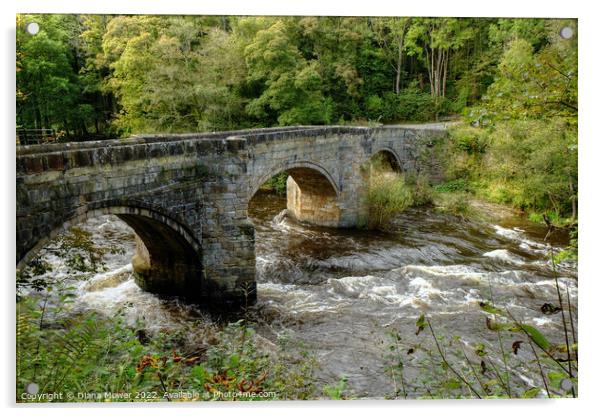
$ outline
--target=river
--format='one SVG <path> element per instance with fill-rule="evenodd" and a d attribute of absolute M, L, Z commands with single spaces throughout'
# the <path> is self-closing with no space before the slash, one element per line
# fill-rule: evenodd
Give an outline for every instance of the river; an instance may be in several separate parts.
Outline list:
<path fill-rule="evenodd" d="M 392 339 L 388 332 L 395 330 L 401 335 L 401 342 L 408 345 L 419 344 L 430 336 L 425 333 L 416 336 L 416 319 L 425 312 L 438 333 L 447 337 L 457 336 L 467 345 L 485 344 L 489 349 L 496 349 L 497 335 L 486 328 L 484 315 L 478 303 L 493 298 L 496 306 L 505 307 L 518 319 L 537 328 L 553 342 L 562 343 L 563 335 L 560 314 L 544 314 L 540 307 L 545 303 L 558 304 L 552 271 L 544 238 L 547 231 L 508 210 L 484 205 L 488 221 L 470 221 L 437 212 L 434 208 L 410 209 L 396 219 L 387 232 L 330 229 L 301 225 L 283 215 L 286 199 L 261 190 L 250 203 L 249 214 L 256 227 L 258 300 L 249 315 L 258 335 L 269 343 L 285 332 L 314 354 L 319 364 L 317 375 L 319 385 L 336 383 L 344 374 L 354 397 L 384 397 L 394 392 L 392 378 L 386 374 L 388 348 Z M 79 284 L 74 310 L 92 310 L 111 315 L 121 311 L 130 323 L 144 326 L 149 333 L 187 327 L 191 349 L 204 338 L 216 318 L 199 308 L 176 298 L 162 298 L 140 290 L 133 280 L 129 263 L 135 248 L 133 231 L 115 216 L 103 216 L 88 221 L 83 227 L 93 232 L 98 245 L 119 244 L 125 252 L 106 255 L 107 270 Z M 560 267 L 560 284 L 563 294 L 568 287 L 575 319 L 577 310 L 577 272 L 574 264 Z M 407 386 L 418 395 L 424 394 L 419 381 L 419 357 L 405 355 Z M 531 365 L 519 370 L 527 387 L 537 374 Z M 58 273 L 66 272 L 65 265 L 47 253 Z M 503 340 L 509 352 L 512 339 Z M 554 244 L 566 243 L 560 236 Z M 205 325 L 190 325 L 200 321 Z"/>

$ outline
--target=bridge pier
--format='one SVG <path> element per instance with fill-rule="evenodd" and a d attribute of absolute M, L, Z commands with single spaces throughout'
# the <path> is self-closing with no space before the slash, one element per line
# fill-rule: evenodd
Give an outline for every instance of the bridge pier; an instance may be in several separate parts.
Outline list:
<path fill-rule="evenodd" d="M 181 245 L 174 241 L 169 241 L 169 237 L 155 231 L 149 235 L 145 235 L 144 230 L 136 227 L 136 252 L 132 259 L 132 264 L 136 283 L 144 290 L 159 294 L 178 295 L 195 302 L 220 308 L 225 307 L 252 304 L 256 298 L 254 237 L 254 229 L 251 224 L 244 223 L 239 226 L 221 230 L 221 234 L 214 243 L 205 244 L 202 259 L 185 245 Z"/>
<path fill-rule="evenodd" d="M 144 243 L 137 237 L 136 253 L 132 259 L 132 264 L 136 283 L 143 289 L 153 293 L 185 296 L 194 299 L 196 294 L 201 293 L 202 279 L 202 265 L 199 263 L 195 264 L 193 261 L 185 262 L 178 260 L 171 260 L 165 257 L 155 257 L 152 259 Z"/>
<path fill-rule="evenodd" d="M 118 217 L 128 224 L 136 232 L 136 252 L 132 260 L 132 264 L 136 282 L 144 290 L 155 293 L 186 296 L 192 299 L 202 292 L 203 282 L 203 275 L 202 258 L 190 243 L 179 233 L 169 226 L 154 219 L 135 214 L 118 214 Z"/>
<path fill-rule="evenodd" d="M 300 173 L 296 173 L 294 177 L 290 174 L 287 180 L 287 208 L 289 215 L 301 222 L 309 223 L 314 225 L 330 227 L 338 227 L 341 215 L 341 210 L 337 203 L 337 195 L 330 185 L 319 173 L 310 171 Z"/>
<path fill-rule="evenodd" d="M 338 195 L 330 185 L 318 181 L 313 187 L 308 185 L 307 181 L 300 181 L 298 176 L 289 176 L 287 180 L 287 210 L 289 215 L 299 221 L 308 224 L 327 227 L 342 228 L 356 227 L 361 216 L 363 206 L 362 202 L 363 190 L 360 186 L 351 191 L 343 192 Z M 314 176 L 320 175 L 314 172 Z"/>

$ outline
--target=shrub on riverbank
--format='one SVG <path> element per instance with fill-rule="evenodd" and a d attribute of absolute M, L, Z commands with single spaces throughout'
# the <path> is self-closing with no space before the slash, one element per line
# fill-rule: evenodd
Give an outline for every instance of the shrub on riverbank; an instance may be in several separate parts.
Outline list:
<path fill-rule="evenodd" d="M 470 202 L 470 195 L 465 192 L 449 192 L 447 193 L 440 193 L 436 195 L 435 203 L 437 210 L 460 217 L 464 219 L 471 217 L 475 215 L 475 211 Z"/>
<path fill-rule="evenodd" d="M 364 221 L 367 229 L 378 229 L 384 227 L 391 219 L 394 216 L 401 213 L 413 204 L 413 200 L 412 193 L 403 176 L 398 173 L 377 171 L 371 174 L 368 180 L 366 196 L 365 198 L 368 212 L 367 217 Z"/>
<path fill-rule="evenodd" d="M 432 205 L 435 200 L 435 190 L 431 185 L 427 176 L 423 174 L 419 174 L 415 175 L 406 175 L 406 181 L 409 186 L 412 196 L 413 206 L 425 206 Z"/>
<path fill-rule="evenodd" d="M 439 192 L 467 192 L 483 200 L 512 206 L 528 213 L 530 220 L 544 224 L 543 217 L 547 216 L 556 226 L 569 226 L 577 220 L 577 146 L 576 129 L 559 119 L 545 120 L 500 121 L 492 128 L 478 128 L 465 125 L 456 127 L 450 130 L 450 140 L 447 145 L 446 172 L 446 182 L 437 186 Z"/>
<path fill-rule="evenodd" d="M 569 344 L 571 366 L 567 364 L 567 346 L 553 344 L 535 327 L 516 320 L 506 313 L 496 310 L 490 303 L 483 301 L 479 304 L 487 315 L 486 323 L 489 330 L 496 333 L 497 341 L 469 343 L 458 336 L 448 336 L 433 323 L 429 317 L 423 314 L 417 320 L 416 337 L 393 330 L 389 332 L 390 340 L 385 358 L 385 373 L 392 379 L 392 391 L 387 398 L 451 399 L 532 398 L 554 398 L 577 397 L 578 387 L 577 343 Z M 419 369 L 411 377 L 406 373 L 409 366 Z"/>
<path fill-rule="evenodd" d="M 122 317 L 105 317 L 95 313 L 86 312 L 75 316 L 65 312 L 65 291 L 58 304 L 51 304 L 46 296 L 41 300 L 34 297 L 23 298 L 17 305 L 17 402 L 28 402 L 28 393 L 37 389 L 37 394 L 61 394 L 54 402 L 113 401 L 178 401 L 201 400 L 288 400 L 313 398 L 316 390 L 313 373 L 317 365 L 315 358 L 289 340 L 280 340 L 273 352 L 260 347 L 253 330 L 239 322 L 220 328 L 213 328 L 214 335 L 209 337 L 206 344 L 195 345 L 195 351 L 185 351 L 187 330 L 165 331 L 152 335 L 143 328 L 134 328 L 126 325 Z M 196 330 L 193 322 L 189 330 Z"/>

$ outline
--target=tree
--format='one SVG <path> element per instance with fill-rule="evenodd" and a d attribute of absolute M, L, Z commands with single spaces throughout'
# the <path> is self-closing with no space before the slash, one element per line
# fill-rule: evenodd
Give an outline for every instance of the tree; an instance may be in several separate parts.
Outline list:
<path fill-rule="evenodd" d="M 67 138 L 86 139 L 89 135 L 89 129 L 94 125 L 96 134 L 103 134 L 107 124 L 103 122 L 110 113 L 106 112 L 107 104 L 100 89 L 101 76 L 94 68 L 88 69 L 87 60 L 93 48 L 83 37 L 87 30 L 86 25 L 93 20 L 81 16 L 73 15 L 17 15 L 17 125 L 26 128 L 52 128 L 63 132 Z M 41 31 L 35 35 L 28 34 L 25 30 L 25 25 L 29 22 L 37 22 Z M 102 28 L 96 30 L 97 36 L 101 36 Z"/>
<path fill-rule="evenodd" d="M 317 61 L 317 69 L 322 80 L 322 94 L 332 100 L 333 112 L 332 120 L 353 120 L 361 116 L 362 108 L 362 98 L 369 96 L 371 92 L 362 90 L 365 84 L 364 77 L 368 73 L 362 73 L 361 63 L 362 59 L 361 53 L 369 36 L 369 30 L 366 19 L 351 17 L 342 18 L 330 17 L 304 17 L 299 20 L 298 42 L 300 51 L 305 58 Z"/>
<path fill-rule="evenodd" d="M 106 88 L 113 92 L 119 100 L 120 110 L 116 122 L 123 135 L 135 132 L 164 131 L 194 131 L 229 128 L 239 125 L 235 119 L 242 111 L 243 104 L 237 94 L 237 85 L 243 81 L 244 74 L 240 64 L 242 58 L 231 34 L 220 28 L 224 26 L 223 20 L 211 17 L 201 18 L 194 16 L 120 16 L 110 21 L 103 39 L 103 50 L 110 69 L 110 74 L 106 79 Z"/>
<path fill-rule="evenodd" d="M 573 24 L 569 21 L 550 22 L 548 28 L 549 44 L 536 52 L 530 42 L 521 38 L 510 41 L 498 65 L 498 76 L 483 98 L 483 103 L 474 113 L 481 121 L 494 123 L 499 120 L 520 119 L 536 119 L 560 117 L 571 125 L 576 125 L 578 108 L 577 101 L 577 42 L 576 35 L 573 39 L 565 40 L 559 36 L 560 26 Z"/>
<path fill-rule="evenodd" d="M 399 95 L 401 84 L 401 76 L 403 69 L 403 59 L 406 46 L 404 41 L 408 30 L 412 22 L 412 17 L 396 17 L 392 18 L 370 19 L 380 45 L 387 51 L 391 61 L 391 65 L 395 72 L 394 93 Z"/>
<path fill-rule="evenodd" d="M 260 119 L 268 120 L 277 114 L 276 119 L 279 125 L 304 124 L 320 124 L 329 123 L 332 111 L 330 101 L 323 96 L 321 90 L 322 80 L 319 73 L 317 60 L 305 60 L 294 42 L 288 26 L 291 22 L 276 18 L 274 22 L 264 21 L 267 25 L 255 33 L 249 44 L 245 47 L 244 54 L 248 70 L 248 81 L 266 85 L 258 97 L 251 100 L 247 106 L 248 113 Z M 242 25 L 249 24 L 243 21 Z"/>
<path fill-rule="evenodd" d="M 74 35 L 67 32 L 66 17 L 51 15 L 23 15 L 18 19 L 19 29 L 17 33 L 17 83 L 18 87 L 17 106 L 17 124 L 24 127 L 41 128 L 57 128 L 69 131 L 77 121 L 69 110 L 75 108 L 79 89 L 73 65 L 74 58 L 73 52 L 69 47 L 68 41 Z M 31 20 L 39 23 L 41 30 L 37 35 L 29 35 L 24 29 L 24 25 Z"/>
<path fill-rule="evenodd" d="M 557 218 L 569 216 L 573 222 L 577 219 L 577 119 L 578 114 L 577 95 L 577 52 L 576 23 L 570 20 L 555 20 L 546 22 L 546 43 L 537 50 L 531 40 L 515 37 L 506 43 L 506 49 L 499 62 L 495 81 L 490 85 L 480 104 L 469 110 L 469 120 L 485 128 L 490 140 L 483 166 L 476 173 L 496 199 L 513 204 L 522 208 L 553 212 Z M 560 28 L 568 25 L 574 28 L 575 36 L 571 39 L 563 39 L 559 36 Z"/>
<path fill-rule="evenodd" d="M 430 89 L 432 97 L 445 97 L 448 74 L 448 67 L 451 55 L 467 42 L 474 34 L 469 19 L 449 18 L 416 18 L 408 30 L 407 37 L 408 55 L 417 55 L 422 58 L 427 68 Z"/>

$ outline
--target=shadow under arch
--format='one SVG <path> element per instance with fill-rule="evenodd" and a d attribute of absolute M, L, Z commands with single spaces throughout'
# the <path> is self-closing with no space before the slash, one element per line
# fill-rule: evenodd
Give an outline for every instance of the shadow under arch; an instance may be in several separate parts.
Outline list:
<path fill-rule="evenodd" d="M 137 237 L 137 250 L 132 262 L 137 284 L 145 290 L 155 293 L 186 296 L 193 299 L 202 297 L 204 286 L 201 246 L 190 230 L 181 223 L 157 209 L 141 203 L 132 203 L 128 201 L 104 201 L 100 203 L 92 203 L 81 207 L 69 214 L 53 227 L 48 235 L 41 237 L 17 262 L 17 269 L 24 267 L 40 250 L 61 233 L 76 225 L 92 218 L 104 215 L 115 215 L 133 229 Z"/>
<path fill-rule="evenodd" d="M 367 158 L 366 162 L 369 162 L 381 157 L 383 161 L 387 164 L 390 169 L 396 172 L 402 172 L 403 169 L 401 159 L 397 153 L 397 152 L 390 148 L 386 147 L 381 147 L 375 151 Z"/>
<path fill-rule="evenodd" d="M 308 161 L 297 161 L 293 162 L 289 162 L 273 167 L 267 172 L 258 178 L 252 181 L 249 194 L 249 200 L 254 196 L 261 186 L 271 178 L 283 172 L 296 173 L 306 171 L 306 172 L 313 171 L 320 174 L 330 185 L 332 190 L 337 197 L 340 193 L 340 189 L 333 177 L 327 170 L 318 164 Z"/>
<path fill-rule="evenodd" d="M 341 216 L 341 210 L 338 203 L 340 190 L 331 174 L 324 167 L 309 161 L 296 161 L 272 167 L 267 172 L 251 183 L 248 201 L 249 203 L 261 186 L 271 178 L 285 171 L 288 175 L 286 187 L 287 201 L 287 210 L 288 214 L 299 221 L 315 225 L 331 227 L 338 227 Z"/>

